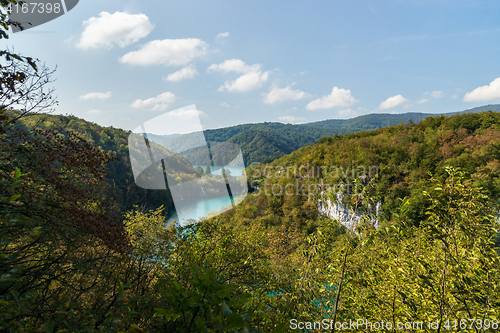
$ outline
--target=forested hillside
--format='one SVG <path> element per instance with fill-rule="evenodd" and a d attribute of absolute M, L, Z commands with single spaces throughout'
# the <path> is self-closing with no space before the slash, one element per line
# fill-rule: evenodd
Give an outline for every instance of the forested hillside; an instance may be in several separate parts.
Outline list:
<path fill-rule="evenodd" d="M 295 125 L 276 123 L 261 123 L 259 124 L 247 124 L 224 128 L 204 131 L 205 138 L 208 143 L 214 142 L 224 142 L 237 143 L 241 145 L 242 151 L 246 164 L 268 161 L 288 153 L 306 145 L 310 145 L 322 137 L 333 135 L 335 132 L 329 129 L 302 125 Z M 160 144 L 166 144 L 171 149 L 181 152 L 181 155 L 190 154 L 190 157 L 193 152 L 185 152 L 187 147 L 192 147 L 190 143 L 198 137 L 196 133 L 179 136 L 164 136 L 149 134 L 148 136 L 151 140 Z"/>
<path fill-rule="evenodd" d="M 498 201 L 500 194 L 500 114 L 493 112 L 429 118 L 417 124 L 400 125 L 376 130 L 326 138 L 311 146 L 302 148 L 267 165 L 253 166 L 246 169 L 255 186 L 255 192 L 236 209 L 214 219 L 217 224 L 237 226 L 237 230 L 266 230 L 276 236 L 272 266 L 278 275 L 295 280 L 295 287 L 289 286 L 280 296 L 281 301 L 294 304 L 293 310 L 301 309 L 303 322 L 314 322 L 315 318 L 331 318 L 344 322 L 349 318 L 368 318 L 373 322 L 390 321 L 394 328 L 398 322 L 437 322 L 434 326 L 421 329 L 432 333 L 439 328 L 454 330 L 450 322 L 485 316 L 497 320 L 500 300 L 491 290 L 500 288 Z M 319 200 L 337 201 L 339 191 L 342 195 L 340 202 L 351 210 L 351 216 L 364 215 L 361 223 L 349 231 L 337 221 L 333 221 L 318 214 Z M 380 214 L 376 216 L 374 208 L 377 202 L 383 203 Z M 376 230 L 373 222 L 375 217 L 381 223 Z M 284 316 L 277 310 L 273 316 Z M 491 325 L 484 331 L 494 331 Z"/>
<path fill-rule="evenodd" d="M 312 144 L 321 138 L 332 136 L 336 134 L 341 135 L 355 132 L 372 130 L 409 122 L 415 123 L 430 117 L 436 117 L 440 114 L 413 113 L 399 114 L 371 114 L 349 119 L 332 119 L 311 123 L 295 125 L 269 122 L 254 124 L 248 124 L 203 131 L 207 142 L 230 142 L 240 144 L 244 158 L 246 164 L 268 162 L 300 148 Z M 187 147 L 191 147 L 190 142 L 198 137 L 196 133 L 191 134 L 164 136 L 151 134 L 147 137 L 160 144 L 168 143 L 168 148 L 181 152 L 186 156 L 193 156 L 193 151 L 184 153 Z M 500 105 L 488 105 L 458 112 L 443 113 L 444 117 L 462 113 L 475 113 L 483 111 L 500 111 Z"/>
<path fill-rule="evenodd" d="M 486 111 L 492 111 L 496 112 L 500 111 L 500 105 L 487 105 L 462 111 L 437 114 L 412 112 L 399 114 L 370 114 L 357 117 L 350 119 L 333 119 L 305 124 L 309 126 L 321 127 L 339 130 L 338 134 L 345 134 L 353 132 L 371 130 L 383 127 L 392 126 L 402 123 L 407 123 L 411 120 L 415 123 L 425 119 L 430 116 L 432 117 L 441 115 L 448 116 L 465 113 L 476 113 Z"/>
<path fill-rule="evenodd" d="M 71 133 L 75 135 L 91 145 L 110 154 L 115 158 L 105 164 L 108 170 L 106 177 L 110 186 L 110 195 L 116 199 L 118 205 L 122 211 L 130 209 L 135 205 L 141 206 L 145 209 L 157 208 L 163 205 L 168 208 L 172 208 L 172 201 L 169 194 L 165 191 L 144 189 L 136 185 L 133 175 L 130 160 L 128 141 L 130 131 L 126 131 L 118 128 L 110 127 L 104 127 L 99 125 L 74 116 L 70 116 L 43 114 L 31 114 L 20 119 L 16 126 L 27 130 L 35 128 L 43 130 L 54 130 L 63 136 L 67 136 Z M 189 166 L 189 162 L 183 161 L 187 174 L 195 175 L 194 170 Z M 184 174 L 183 178 L 190 177 Z"/>
<path fill-rule="evenodd" d="M 357 117 L 350 119 L 331 119 L 317 122 L 309 123 L 310 126 L 320 127 L 337 130 L 339 134 L 345 134 L 353 132 L 364 131 L 376 129 L 383 127 L 392 126 L 402 123 L 406 123 L 409 121 L 418 122 L 430 116 L 438 116 L 435 114 L 430 114 L 411 112 L 413 113 L 395 114 L 370 114 Z"/>
<path fill-rule="evenodd" d="M 245 328 L 258 332 L 301 331 L 296 322 L 307 323 L 308 331 L 329 330 L 351 318 L 363 318 L 393 326 L 406 322 L 421 323 L 424 331 L 433 332 L 435 327 L 469 323 L 468 318 L 483 318 L 481 323 L 494 332 L 498 326 L 500 283 L 498 249 L 494 243 L 498 233 L 497 211 L 500 117 L 495 113 L 430 118 L 418 124 L 404 125 L 328 138 L 265 165 L 248 167 L 248 176 L 258 188 L 235 209 L 189 227 L 181 228 L 165 227 L 165 213 L 162 209 L 146 212 L 136 209 L 120 216 L 108 191 L 104 166 L 112 157 L 74 134 L 60 135 L 51 131 L 37 130 L 19 141 L 15 138 L 22 130 L 4 131 L 2 137 L 2 245 L 0 292 L 1 328 L 27 332 L 46 331 L 167 332 L 230 331 Z M 368 219 L 351 232 L 338 222 L 318 215 L 318 200 L 335 195 L 327 191 L 333 189 L 345 189 L 345 203 L 355 212 L 370 214 L 369 206 L 382 199 L 381 229 L 375 229 Z M 371 173 L 358 166 L 377 166 L 378 172 Z M 3 112 L 1 129 L 11 120 Z M 351 182 L 351 187 L 334 187 Z M 357 331 L 367 331 L 361 323 Z M 318 322 L 318 318 L 328 318 L 327 322 Z"/>
<path fill-rule="evenodd" d="M 248 166 L 247 171 L 248 177 L 259 195 L 254 195 L 246 200 L 247 208 L 241 208 L 233 212 L 232 224 L 260 222 L 265 225 L 288 226 L 294 225 L 294 229 L 304 233 L 314 230 L 317 207 L 318 199 L 330 198 L 343 187 L 345 203 L 354 206 L 351 195 L 362 191 L 373 200 L 381 201 L 382 207 L 379 217 L 385 224 L 389 224 L 400 215 L 399 211 L 404 202 L 405 217 L 417 226 L 427 218 L 426 210 L 429 204 L 421 193 L 429 190 L 429 181 L 433 178 L 444 181 L 448 174 L 445 167 L 450 166 L 461 170 L 467 174 L 467 184 L 475 188 L 481 188 L 481 192 L 488 196 L 491 206 L 496 205 L 500 196 L 500 113 L 485 112 L 477 114 L 465 114 L 449 117 L 444 116 L 429 118 L 417 124 L 401 125 L 371 131 L 324 138 L 311 146 L 305 147 L 267 164 Z M 289 183 L 288 192 L 300 195 L 286 195 L 284 191 Z M 368 209 L 359 203 L 359 209 Z"/>
<path fill-rule="evenodd" d="M 376 183 L 372 185 L 374 194 L 383 200 L 383 216 L 385 220 L 392 220 L 392 215 L 400 204 L 400 199 L 405 198 L 410 200 L 407 207 L 413 221 L 417 222 L 425 219 L 424 201 L 421 194 L 424 189 L 421 184 L 430 178 L 430 174 L 441 179 L 446 176 L 444 166 L 455 166 L 468 174 L 471 186 L 482 189 L 494 204 L 499 197 L 500 193 L 499 173 L 500 149 L 500 114 L 495 112 L 484 112 L 476 114 L 465 114 L 449 117 L 430 117 L 417 124 L 399 125 L 366 132 L 353 133 L 343 136 L 324 138 L 311 147 L 305 147 L 300 150 L 273 162 L 271 166 L 292 166 L 299 168 L 303 165 L 308 165 L 309 170 L 320 166 L 321 174 L 315 176 L 331 186 L 339 181 L 345 182 L 347 177 L 336 170 L 347 171 L 347 176 L 352 177 L 352 169 L 356 177 L 360 171 L 365 176 L 365 170 L 373 175 L 377 171 Z"/>

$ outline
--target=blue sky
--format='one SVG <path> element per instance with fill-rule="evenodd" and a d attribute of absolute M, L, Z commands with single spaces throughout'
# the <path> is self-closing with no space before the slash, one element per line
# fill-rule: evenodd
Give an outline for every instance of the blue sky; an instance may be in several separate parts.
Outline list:
<path fill-rule="evenodd" d="M 102 125 L 130 129 L 163 113 L 196 103 L 204 129 L 254 122 L 275 121 L 297 123 L 336 118 L 350 118 L 368 113 L 441 112 L 458 111 L 482 105 L 500 103 L 500 1 L 488 1 L 199 1 L 81 0 L 75 8 L 60 18 L 23 32 L 13 34 L 1 43 L 25 55 L 39 58 L 52 68 L 57 67 L 54 85 L 59 102 L 56 113 L 75 115 Z"/>

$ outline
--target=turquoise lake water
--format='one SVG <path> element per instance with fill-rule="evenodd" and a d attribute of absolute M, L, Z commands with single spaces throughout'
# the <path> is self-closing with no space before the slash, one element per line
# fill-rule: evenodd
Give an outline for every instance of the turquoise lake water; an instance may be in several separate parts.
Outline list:
<path fill-rule="evenodd" d="M 193 221 L 189 221 L 190 218 L 199 223 L 199 219 L 207 215 L 211 212 L 218 211 L 225 207 L 232 208 L 231 200 L 229 196 L 222 196 L 224 197 L 210 198 L 202 198 L 195 200 L 187 200 L 181 209 L 181 211 L 177 211 L 173 210 L 168 213 L 168 218 L 167 223 L 171 223 L 174 219 L 178 219 L 178 215 L 185 217 L 185 219 L 176 221 L 182 226 L 188 224 L 193 223 Z M 232 176 L 239 176 L 244 169 L 243 167 L 225 166 L 223 167 L 230 170 Z M 221 175 L 222 166 L 211 166 L 211 172 L 215 175 Z M 206 166 L 200 165 L 205 171 Z"/>
<path fill-rule="evenodd" d="M 225 207 L 231 206 L 231 202 L 229 196 L 223 196 L 225 197 L 214 198 L 195 200 L 190 200 L 188 205 L 184 206 L 179 213 L 187 219 L 187 220 L 192 219 L 199 223 L 199 219 L 207 215 L 212 211 L 218 211 Z M 176 211 L 169 212 L 167 223 L 169 223 L 178 218 L 178 215 Z M 190 222 L 188 221 L 181 220 L 177 222 L 181 225 L 185 225 Z"/>

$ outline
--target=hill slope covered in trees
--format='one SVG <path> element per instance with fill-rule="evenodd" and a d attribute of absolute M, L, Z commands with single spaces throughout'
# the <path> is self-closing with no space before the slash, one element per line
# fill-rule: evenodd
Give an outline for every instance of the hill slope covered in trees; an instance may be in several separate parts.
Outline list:
<path fill-rule="evenodd" d="M 311 126 L 342 130 L 337 134 L 345 134 L 365 130 L 371 130 L 383 127 L 393 126 L 403 122 L 406 123 L 411 120 L 415 123 L 419 122 L 428 117 L 433 117 L 442 115 L 449 116 L 465 113 L 476 113 L 486 111 L 492 111 L 496 112 L 500 111 L 500 104 L 494 105 L 487 105 L 456 112 L 451 112 L 439 114 L 424 113 L 414 112 L 398 114 L 377 114 L 377 113 L 360 116 L 350 119 L 333 119 L 316 122 L 308 123 L 306 125 Z"/>
<path fill-rule="evenodd" d="M 1 180 L 3 189 L 0 208 L 2 244 L 0 267 L 0 328 L 35 333 L 42 326 L 45 331 L 180 332 L 201 329 L 231 332 L 233 328 L 278 333 L 293 330 L 297 322 L 307 322 L 311 331 L 321 328 L 331 330 L 348 318 L 362 318 L 394 327 L 402 322 L 422 323 L 422 330 L 432 332 L 438 326 L 469 324 L 468 318 L 482 318 L 481 324 L 497 329 L 500 304 L 500 263 L 495 240 L 500 228 L 493 215 L 498 211 L 500 142 L 500 114 L 491 112 L 429 118 L 422 122 L 326 138 L 265 165 L 253 165 L 247 169 L 250 180 L 259 187 L 234 209 L 200 223 L 184 228 L 165 227 L 165 213 L 160 209 L 147 212 L 138 209 L 129 211 L 120 218 L 107 194 L 103 167 L 112 156 L 88 144 L 70 131 L 61 136 L 42 131 L 12 146 L 2 134 L 2 156 Z M 373 214 L 369 206 L 382 200 L 381 229 L 375 229 L 369 219 L 348 231 L 341 223 L 318 214 L 318 200 L 335 197 L 334 189 L 341 189 L 345 195 L 341 202 L 357 213 Z M 378 172 L 358 173 L 373 165 Z M 318 322 L 316 318 L 331 318 L 331 322 Z M 334 187 L 351 183 L 351 187 Z"/>
<path fill-rule="evenodd" d="M 301 220 L 296 218 L 297 205 L 287 204 L 288 200 L 297 200 L 296 196 L 281 194 L 273 197 L 273 184 L 277 184 L 274 192 L 284 188 L 287 182 L 312 187 L 301 196 L 303 200 L 317 204 L 322 192 L 331 197 L 333 193 L 327 194 L 328 189 L 334 191 L 340 189 L 336 185 L 342 185 L 350 194 L 354 193 L 354 184 L 370 190 L 370 195 L 382 202 L 381 220 L 390 224 L 403 200 L 407 200 L 405 212 L 412 221 L 417 224 L 426 219 L 425 211 L 427 207 L 421 193 L 428 189 L 424 186 L 431 178 L 444 179 L 447 174 L 444 167 L 449 166 L 458 168 L 467 174 L 470 185 L 481 189 L 490 199 L 491 205 L 496 204 L 500 196 L 500 113 L 488 112 L 474 114 L 463 114 L 450 117 L 431 117 L 417 124 L 400 125 L 364 132 L 353 133 L 342 136 L 323 138 L 313 145 L 305 147 L 267 164 L 249 166 L 247 170 L 248 178 L 261 191 L 259 198 L 267 192 L 266 198 L 280 201 L 276 205 L 278 214 L 270 214 L 271 208 L 267 205 L 258 204 L 256 209 L 250 209 L 253 217 L 262 216 L 267 224 L 271 219 L 273 224 L 280 225 L 284 223 L 303 226 L 310 225 L 314 220 Z M 235 222 L 241 223 L 246 220 L 243 216 L 247 214 L 247 209 L 235 210 Z M 345 203 L 350 202 L 349 196 L 344 196 Z M 251 196 L 249 202 L 258 200 Z M 287 207 L 292 211 L 282 211 Z M 295 193 L 290 186 L 290 193 Z"/>
<path fill-rule="evenodd" d="M 173 204 L 168 192 L 161 190 L 152 190 L 144 189 L 136 185 L 133 175 L 130 159 L 128 141 L 130 131 L 126 131 L 118 128 L 111 127 L 104 127 L 99 125 L 74 116 L 55 115 L 45 114 L 33 114 L 26 117 L 21 118 L 17 125 L 20 128 L 28 129 L 33 128 L 44 130 L 53 130 L 61 135 L 66 136 L 72 133 L 98 149 L 111 154 L 111 155 L 116 158 L 106 163 L 107 173 L 107 179 L 110 186 L 110 195 L 114 196 L 121 210 L 127 210 L 136 205 L 149 209 L 159 207 L 163 205 L 168 208 L 172 208 Z M 178 158 L 187 174 L 180 175 L 185 178 L 195 174 L 189 163 L 179 156 Z"/>
<path fill-rule="evenodd" d="M 418 113 L 414 112 L 401 114 L 369 114 L 350 119 L 333 119 L 310 123 L 294 125 L 271 122 L 252 124 L 246 124 L 223 128 L 203 131 L 207 142 L 237 142 L 241 145 L 245 163 L 248 165 L 254 162 L 267 162 L 305 146 L 312 144 L 321 138 L 332 136 L 336 134 L 341 135 L 355 132 L 371 130 L 410 122 L 416 123 L 428 117 L 435 117 L 441 114 Z M 189 143 L 199 136 L 195 133 L 178 136 L 171 136 L 151 135 L 147 136 L 153 141 L 163 144 L 168 141 L 168 146 L 177 151 L 183 151 L 185 147 L 190 147 Z M 500 111 L 500 105 L 487 105 L 463 111 L 446 113 L 442 115 L 449 116 L 464 113 L 475 113 L 483 111 Z M 258 138 L 254 138 L 257 134 Z"/>

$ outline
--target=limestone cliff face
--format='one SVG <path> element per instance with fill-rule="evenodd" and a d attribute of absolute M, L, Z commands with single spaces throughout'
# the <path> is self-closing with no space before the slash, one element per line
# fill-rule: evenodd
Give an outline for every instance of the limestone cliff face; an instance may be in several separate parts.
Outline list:
<path fill-rule="evenodd" d="M 337 191 L 336 202 L 329 199 L 325 199 L 324 196 L 318 202 L 318 211 L 319 215 L 328 217 L 328 218 L 336 220 L 350 230 L 354 231 L 356 227 L 362 220 L 365 215 L 368 215 L 361 212 L 354 212 L 353 209 L 344 204 L 343 203 L 343 194 Z M 369 209 L 368 221 L 372 223 L 377 228 L 380 226 L 377 217 L 380 213 L 381 203 L 379 200 L 374 208 Z"/>

